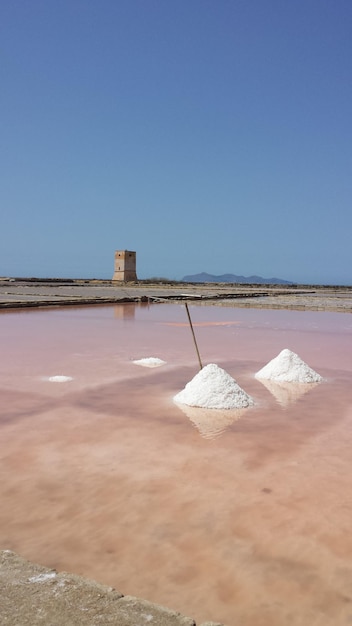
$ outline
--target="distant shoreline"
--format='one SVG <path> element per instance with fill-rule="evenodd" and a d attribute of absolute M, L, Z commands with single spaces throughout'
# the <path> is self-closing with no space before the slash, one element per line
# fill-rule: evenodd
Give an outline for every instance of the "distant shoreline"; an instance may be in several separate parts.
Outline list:
<path fill-rule="evenodd" d="M 0 278 L 0 309 L 5 310 L 29 308 L 137 303 L 183 302 L 188 301 L 200 304 L 209 304 L 238 307 L 327 311 L 352 313 L 352 286 L 318 285 L 293 285 L 225 283 L 183 283 L 175 281 L 168 282 L 143 280 L 125 283 L 109 280 L 97 279 L 15 278 L 17 279 Z"/>
<path fill-rule="evenodd" d="M 203 287 L 207 286 L 212 287 L 218 286 L 255 287 L 265 288 L 276 287 L 283 289 L 335 289 L 352 290 L 352 285 L 345 285 L 325 283 L 317 283 L 273 282 L 237 282 L 221 281 L 217 282 L 211 281 L 207 282 L 175 280 L 164 278 L 153 278 L 139 279 L 130 282 L 114 281 L 110 279 L 92 278 L 68 278 L 62 277 L 58 278 L 48 277 L 0 277 L 0 288 L 2 284 L 14 283 L 63 284 L 91 285 L 134 286 L 161 286 L 165 287 L 170 286 L 186 286 L 190 285 Z"/>

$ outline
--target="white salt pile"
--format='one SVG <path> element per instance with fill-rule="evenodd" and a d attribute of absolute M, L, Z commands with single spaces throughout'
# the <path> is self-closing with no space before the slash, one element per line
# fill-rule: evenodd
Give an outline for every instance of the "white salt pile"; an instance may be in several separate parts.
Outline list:
<path fill-rule="evenodd" d="M 280 352 L 278 356 L 273 359 L 259 371 L 255 375 L 256 378 L 266 379 L 285 382 L 304 383 L 315 383 L 320 382 L 324 379 L 319 374 L 312 369 L 295 353 L 287 349 L 285 349 Z"/>
<path fill-rule="evenodd" d="M 53 382 L 58 382 L 60 383 L 72 381 L 73 379 L 72 377 L 60 375 L 55 375 L 57 376 L 52 376 L 47 379 L 48 381 Z"/>
<path fill-rule="evenodd" d="M 175 402 L 192 406 L 213 409 L 227 409 L 244 408 L 254 404 L 253 400 L 237 383 L 227 372 L 215 364 L 208 364 L 185 386 L 186 387 L 173 398 Z"/>
<path fill-rule="evenodd" d="M 163 365 L 167 363 L 166 362 L 159 358 L 155 357 L 146 357 L 148 358 L 143 358 L 138 360 L 134 360 L 133 363 L 139 365 L 147 367 L 158 367 Z"/>

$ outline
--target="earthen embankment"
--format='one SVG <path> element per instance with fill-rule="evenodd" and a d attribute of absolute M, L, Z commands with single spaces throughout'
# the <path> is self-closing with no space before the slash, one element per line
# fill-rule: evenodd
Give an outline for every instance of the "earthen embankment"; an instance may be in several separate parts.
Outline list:
<path fill-rule="evenodd" d="M 152 283 L 148 281 L 141 281 L 129 283 L 117 283 L 113 281 L 93 280 L 49 280 L 22 279 L 16 280 L 0 279 L 0 309 L 110 304 L 129 302 L 164 302 L 191 301 L 200 303 L 239 307 L 308 310 L 319 310 L 341 312 L 352 312 L 352 287 L 297 285 L 251 285 L 220 283 Z"/>
<path fill-rule="evenodd" d="M 98 624 L 120 626 L 134 626 L 151 623 L 155 626 L 196 626 L 196 622 L 192 619 L 174 611 L 150 602 L 131 596 L 125 596 L 114 589 L 76 575 L 59 572 L 25 560 L 10 550 L 2 550 L 0 554 L 0 607 L 1 625 L 8 626 L 92 626 Z M 223 626 L 212 622 L 207 622 L 199 626 Z"/>

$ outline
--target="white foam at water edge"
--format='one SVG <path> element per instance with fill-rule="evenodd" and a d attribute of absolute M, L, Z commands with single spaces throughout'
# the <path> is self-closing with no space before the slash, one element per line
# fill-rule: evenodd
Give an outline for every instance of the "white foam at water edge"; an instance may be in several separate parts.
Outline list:
<path fill-rule="evenodd" d="M 255 377 L 265 379 L 283 382 L 308 383 L 313 383 L 322 382 L 323 380 L 322 376 L 309 367 L 297 354 L 287 349 L 283 349 L 278 356 L 273 359 L 265 366 L 255 374 Z"/>
<path fill-rule="evenodd" d="M 58 375 L 54 376 L 52 376 L 46 379 L 47 380 L 51 382 L 56 382 L 60 383 L 69 382 L 73 380 L 73 378 L 68 376 Z"/>
<path fill-rule="evenodd" d="M 172 398 L 175 402 L 192 406 L 213 409 L 227 409 L 244 408 L 254 404 L 253 400 L 237 383 L 227 372 L 215 364 L 208 364 L 187 384 L 184 389 Z"/>
<path fill-rule="evenodd" d="M 158 367 L 163 365 L 167 363 L 166 362 L 159 358 L 155 357 L 146 357 L 148 358 L 143 358 L 138 360 L 134 360 L 133 362 L 134 364 L 143 366 L 148 367 Z"/>

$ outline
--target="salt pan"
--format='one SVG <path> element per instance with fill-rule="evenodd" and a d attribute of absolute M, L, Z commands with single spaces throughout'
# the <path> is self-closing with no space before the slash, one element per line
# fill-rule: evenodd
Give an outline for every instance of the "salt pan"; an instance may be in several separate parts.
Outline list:
<path fill-rule="evenodd" d="M 213 409 L 227 409 L 244 408 L 254 404 L 253 400 L 237 383 L 227 372 L 215 364 L 208 364 L 185 386 L 186 387 L 173 398 L 175 402 L 192 406 Z"/>
<path fill-rule="evenodd" d="M 255 374 L 255 377 L 259 379 L 266 379 L 284 382 L 307 383 L 315 383 L 320 382 L 324 379 L 319 374 L 312 369 L 295 353 L 287 349 L 285 349 L 280 352 L 278 356 L 273 359 L 265 366 Z"/>
<path fill-rule="evenodd" d="M 143 358 L 138 360 L 134 360 L 133 363 L 139 365 L 147 367 L 158 367 L 164 365 L 166 362 L 159 358 L 155 357 L 146 357 L 148 358 Z"/>

